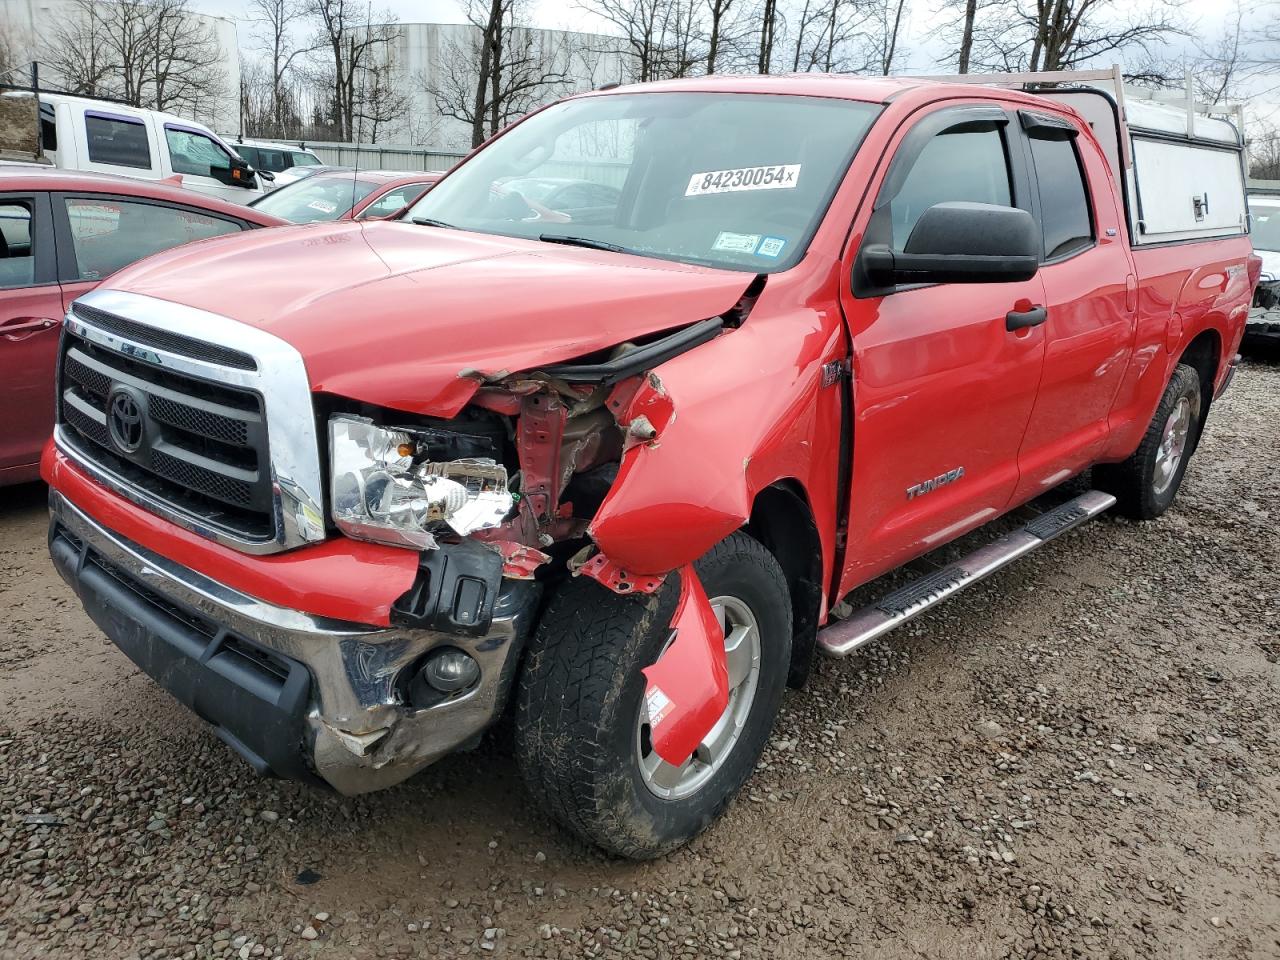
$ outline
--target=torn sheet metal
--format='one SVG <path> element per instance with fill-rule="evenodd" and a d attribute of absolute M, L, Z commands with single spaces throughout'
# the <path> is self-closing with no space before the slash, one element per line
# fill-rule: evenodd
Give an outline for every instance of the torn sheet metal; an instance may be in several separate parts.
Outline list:
<path fill-rule="evenodd" d="M 723 630 L 691 563 L 680 570 L 681 593 L 671 624 L 673 638 L 656 662 L 642 671 L 647 681 L 645 699 L 649 711 L 650 737 L 654 751 L 666 762 L 678 766 L 688 759 L 727 708 L 729 695 L 727 663 Z"/>

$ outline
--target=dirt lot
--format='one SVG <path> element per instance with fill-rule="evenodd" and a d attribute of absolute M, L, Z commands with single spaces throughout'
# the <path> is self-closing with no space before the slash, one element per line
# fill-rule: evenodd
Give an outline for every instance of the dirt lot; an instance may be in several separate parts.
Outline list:
<path fill-rule="evenodd" d="M 1276 958 L 1280 949 L 1280 364 L 1248 363 L 1218 408 L 1174 511 L 1149 526 L 1103 518 L 849 661 L 821 663 L 809 690 L 790 694 L 764 766 L 725 819 L 691 846 L 664 861 L 641 865 L 613 862 L 567 839 L 527 805 L 501 736 L 386 793 L 354 801 L 253 777 L 245 766 L 99 636 L 45 559 L 43 490 L 0 491 L 0 894 L 0 958 L 485 956 L 588 957 Z"/>

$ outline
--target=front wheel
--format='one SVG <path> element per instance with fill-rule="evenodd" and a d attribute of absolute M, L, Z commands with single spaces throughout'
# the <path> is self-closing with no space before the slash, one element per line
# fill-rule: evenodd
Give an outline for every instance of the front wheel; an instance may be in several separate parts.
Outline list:
<path fill-rule="evenodd" d="M 662 855 L 696 836 L 721 815 L 753 770 L 770 734 L 781 700 L 789 665 L 792 617 L 786 581 L 776 559 L 757 541 L 740 532 L 720 543 L 694 565 L 723 630 L 729 672 L 730 702 L 717 722 L 685 762 L 674 766 L 658 757 L 649 740 L 643 669 L 658 659 L 667 644 L 680 583 L 676 573 L 653 595 L 618 596 L 587 577 L 566 582 L 548 605 L 533 638 L 517 692 L 515 733 L 517 759 L 532 796 L 560 823 L 579 836 L 617 855 L 639 859 Z"/>
<path fill-rule="evenodd" d="M 1195 446 L 1201 423 L 1202 398 L 1200 376 L 1191 366 L 1181 364 L 1176 367 L 1154 416 L 1137 450 L 1126 460 L 1118 464 L 1101 465 L 1094 469 L 1095 483 L 1099 488 L 1116 496 L 1118 512 L 1134 519 L 1145 520 L 1154 519 L 1166 511 L 1176 496 Z"/>

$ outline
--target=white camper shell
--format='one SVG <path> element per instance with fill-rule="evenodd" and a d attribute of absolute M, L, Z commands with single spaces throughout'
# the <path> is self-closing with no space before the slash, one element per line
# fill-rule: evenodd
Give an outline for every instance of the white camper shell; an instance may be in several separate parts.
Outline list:
<path fill-rule="evenodd" d="M 45 162 L 61 169 L 99 172 L 149 180 L 179 179 L 180 185 L 201 193 L 245 205 L 263 193 L 258 176 L 227 143 L 202 124 L 175 115 L 133 107 L 111 101 L 54 93 L 17 90 L 2 94 L 11 107 L 26 107 L 33 116 L 30 141 L 17 146 L 4 143 L 4 159 L 17 159 L 16 154 L 26 152 L 25 162 Z M 9 118 L 22 110 L 5 110 Z"/>
<path fill-rule="evenodd" d="M 1102 144 L 1122 191 L 1133 247 L 1237 235 L 1248 232 L 1248 212 L 1245 197 L 1246 171 L 1241 104 L 1211 105 L 1195 101 L 1189 78 L 1184 91 L 1156 91 L 1125 84 L 1119 65 L 1107 70 L 952 76 L 933 79 L 1016 88 L 1067 103 L 1081 114 Z"/>

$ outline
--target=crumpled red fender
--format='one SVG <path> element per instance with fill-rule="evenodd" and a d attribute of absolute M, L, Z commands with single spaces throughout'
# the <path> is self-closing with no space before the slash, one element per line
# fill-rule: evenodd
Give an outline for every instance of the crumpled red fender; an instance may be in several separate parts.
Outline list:
<path fill-rule="evenodd" d="M 670 625 L 675 637 L 657 661 L 642 671 L 647 681 L 645 696 L 650 725 L 650 736 L 653 749 L 664 761 L 679 766 L 688 759 L 727 708 L 729 694 L 727 664 L 723 631 L 692 564 L 680 568 L 681 593 Z"/>

